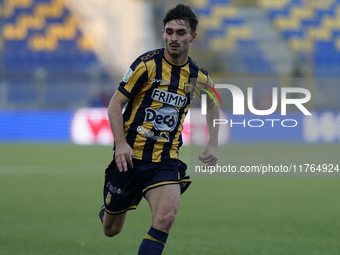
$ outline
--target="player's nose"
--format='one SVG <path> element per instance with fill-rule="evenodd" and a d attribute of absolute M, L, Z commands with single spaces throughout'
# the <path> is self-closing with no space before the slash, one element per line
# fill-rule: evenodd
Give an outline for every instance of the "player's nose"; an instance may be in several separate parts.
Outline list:
<path fill-rule="evenodd" d="M 171 36 L 171 41 L 177 41 L 177 37 L 176 33 L 173 33 Z"/>

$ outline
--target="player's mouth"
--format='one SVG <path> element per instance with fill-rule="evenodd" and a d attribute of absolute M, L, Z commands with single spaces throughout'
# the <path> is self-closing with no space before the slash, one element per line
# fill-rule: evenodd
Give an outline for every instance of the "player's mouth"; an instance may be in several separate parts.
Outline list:
<path fill-rule="evenodd" d="M 180 45 L 178 44 L 170 44 L 170 48 L 173 50 L 175 50 L 179 49 Z"/>

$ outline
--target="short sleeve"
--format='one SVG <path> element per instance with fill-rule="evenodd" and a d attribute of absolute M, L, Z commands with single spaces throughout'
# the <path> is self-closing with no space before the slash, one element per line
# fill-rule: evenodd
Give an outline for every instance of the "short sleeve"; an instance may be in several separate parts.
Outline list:
<path fill-rule="evenodd" d="M 118 90 L 123 96 L 129 100 L 131 100 L 134 96 L 140 89 L 143 85 L 144 83 L 148 81 L 148 74 L 146 66 L 144 62 L 139 59 L 137 59 L 130 67 L 124 75 L 119 85 Z"/>
<path fill-rule="evenodd" d="M 202 94 L 208 94 L 207 101 L 207 105 L 213 103 L 216 97 L 215 92 L 215 87 L 213 82 L 212 79 L 209 74 L 205 71 L 204 73 L 199 73 L 198 78 L 196 84 L 195 94 L 197 94 L 194 97 L 198 96 L 200 99 Z"/>

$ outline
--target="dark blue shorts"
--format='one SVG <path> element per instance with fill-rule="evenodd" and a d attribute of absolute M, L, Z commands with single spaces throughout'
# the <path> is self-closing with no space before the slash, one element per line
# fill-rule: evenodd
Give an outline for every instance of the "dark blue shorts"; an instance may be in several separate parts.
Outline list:
<path fill-rule="evenodd" d="M 177 184 L 181 184 L 181 194 L 187 189 L 191 182 L 190 177 L 185 175 L 185 172 L 187 168 L 186 164 L 179 160 L 175 160 L 173 159 L 162 162 L 151 162 L 134 159 L 133 160 L 134 169 L 129 168 L 127 172 L 119 172 L 114 159 L 105 171 L 104 197 L 105 209 L 108 214 L 120 214 L 125 212 L 128 210 L 136 209 L 140 201 L 147 191 L 164 185 Z"/>

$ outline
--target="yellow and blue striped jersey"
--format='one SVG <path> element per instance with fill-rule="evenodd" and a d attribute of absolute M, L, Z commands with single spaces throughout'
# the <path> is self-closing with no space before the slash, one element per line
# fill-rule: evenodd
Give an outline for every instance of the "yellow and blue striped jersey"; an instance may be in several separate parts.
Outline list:
<path fill-rule="evenodd" d="M 118 90 L 129 102 L 123 115 L 125 136 L 128 143 L 133 149 L 134 153 L 134 158 L 147 161 L 158 162 L 169 159 L 178 159 L 178 151 L 182 143 L 181 133 L 184 120 L 189 108 L 190 102 L 194 97 L 200 95 L 200 91 L 190 84 L 190 80 L 197 79 L 204 80 L 204 82 L 211 85 L 212 82 L 208 72 L 201 68 L 189 57 L 186 63 L 180 65 L 176 65 L 170 62 L 166 57 L 163 48 L 145 53 L 136 59 L 125 74 L 119 85 Z M 194 96 L 191 90 L 197 91 Z"/>

